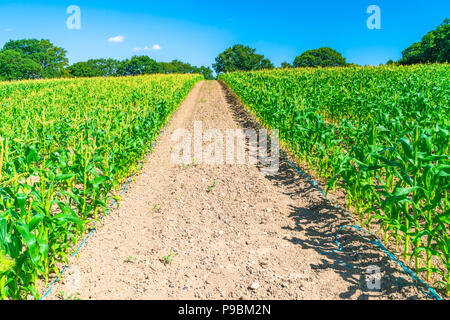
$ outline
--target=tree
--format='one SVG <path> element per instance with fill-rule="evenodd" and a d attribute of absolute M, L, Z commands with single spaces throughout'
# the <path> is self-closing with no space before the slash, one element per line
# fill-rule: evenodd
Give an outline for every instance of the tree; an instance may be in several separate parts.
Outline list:
<path fill-rule="evenodd" d="M 0 53 L 0 80 L 14 80 L 31 79 L 35 79 L 39 77 L 42 72 L 41 66 L 35 61 L 23 55 L 21 52 L 13 50 L 2 50 Z"/>
<path fill-rule="evenodd" d="M 412 64 L 434 62 L 442 63 L 445 62 L 450 62 L 450 19 L 445 19 L 443 23 L 435 30 L 431 31 L 422 38 L 421 42 L 413 44 L 402 52 L 402 59 L 399 60 L 399 63 L 406 65 Z"/>
<path fill-rule="evenodd" d="M 209 67 L 201 66 L 196 73 L 202 74 L 206 80 L 213 80 L 214 78 L 212 69 Z"/>
<path fill-rule="evenodd" d="M 174 60 L 170 62 L 160 62 L 159 65 L 161 69 L 162 73 L 170 74 L 173 73 L 185 74 L 190 73 L 195 73 L 195 72 L 197 68 L 187 63 L 184 63 L 178 60 Z"/>
<path fill-rule="evenodd" d="M 75 77 L 101 77 L 118 76 L 117 71 L 121 65 L 120 61 L 112 59 L 92 59 L 85 62 L 79 62 L 74 64 L 67 68 L 70 74 Z"/>
<path fill-rule="evenodd" d="M 174 60 L 171 62 L 160 62 L 158 63 L 160 67 L 162 73 L 167 74 L 175 73 L 184 74 L 193 74 L 195 73 L 204 75 L 205 79 L 209 80 L 213 79 L 213 71 L 208 67 L 203 66 L 199 67 L 193 66 L 188 63 L 184 63 L 178 60 Z"/>
<path fill-rule="evenodd" d="M 330 48 L 326 47 L 321 48 L 307 51 L 295 58 L 294 63 L 294 67 L 328 67 L 345 66 L 347 61 L 343 58 L 341 54 L 334 50 Z"/>
<path fill-rule="evenodd" d="M 252 48 L 238 44 L 226 50 L 215 59 L 216 63 L 212 65 L 217 74 L 230 72 L 237 71 L 248 71 L 266 69 L 270 69 L 274 68 L 273 64 L 271 63 L 269 59 L 264 58 L 264 56 L 255 53 L 256 50 Z"/>
<path fill-rule="evenodd" d="M 79 62 L 74 64 L 69 67 L 68 68 L 69 73 L 74 77 L 93 77 L 98 76 L 96 70 L 92 68 L 92 65 L 88 62 Z"/>
<path fill-rule="evenodd" d="M 3 50 L 11 50 L 19 52 L 23 55 L 24 58 L 32 60 L 39 64 L 42 70 L 38 78 L 55 78 L 61 76 L 65 67 L 68 65 L 68 60 L 66 57 L 66 50 L 62 48 L 55 46 L 48 40 L 42 39 L 43 40 L 31 39 L 24 39 L 22 40 L 11 40 L 4 45 Z"/>
<path fill-rule="evenodd" d="M 118 70 L 121 65 L 121 62 L 117 60 L 113 59 L 97 59 L 93 60 L 89 60 L 88 62 L 90 62 L 94 69 L 96 69 L 99 76 L 109 77 L 112 76 L 117 76 L 117 74 Z"/>
<path fill-rule="evenodd" d="M 386 64 L 387 66 L 391 65 L 395 65 L 396 63 L 391 59 L 389 60 L 388 60 Z"/>
<path fill-rule="evenodd" d="M 168 74 L 175 73 L 182 74 L 197 73 L 198 69 L 198 68 L 187 63 L 182 62 L 178 60 L 174 60 L 170 62 L 162 62 L 158 63 L 160 67 L 162 73 Z"/>
<path fill-rule="evenodd" d="M 294 67 L 289 63 L 285 62 L 282 62 L 281 67 L 282 69 L 286 69 Z"/>
<path fill-rule="evenodd" d="M 120 75 L 126 76 L 130 75 L 135 76 L 133 75 L 152 74 L 158 73 L 161 71 L 160 67 L 156 61 L 152 59 L 147 56 L 133 56 L 133 57 L 122 62 L 118 68 L 117 73 Z"/>

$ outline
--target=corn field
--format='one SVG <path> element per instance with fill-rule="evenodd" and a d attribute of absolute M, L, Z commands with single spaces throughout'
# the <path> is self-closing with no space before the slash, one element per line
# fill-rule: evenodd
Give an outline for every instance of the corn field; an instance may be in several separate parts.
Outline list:
<path fill-rule="evenodd" d="M 196 75 L 155 75 L 128 78 L 26 81 L 0 84 L 0 193 L 0 299 L 18 299 L 39 298 L 38 282 L 47 284 L 51 275 L 59 275 L 58 266 L 66 263 L 74 247 L 106 211 L 108 204 L 114 199 L 118 199 L 118 191 L 121 185 L 136 169 L 169 116 L 179 105 L 197 81 L 204 77 Z"/>
<path fill-rule="evenodd" d="M 268 128 L 279 129 L 280 141 L 300 163 L 304 164 L 321 183 L 327 186 L 327 191 L 345 190 L 346 206 L 353 211 L 361 223 L 370 228 L 376 225 L 384 242 L 397 248 L 397 254 L 402 256 L 418 273 L 423 274 L 432 285 L 450 295 L 450 240 L 449 236 L 450 208 L 448 195 L 450 187 L 450 162 L 449 149 L 450 111 L 449 107 L 450 89 L 450 64 L 435 64 L 404 67 L 358 67 L 323 69 L 294 69 L 223 74 L 218 78 L 228 85 L 252 113 Z"/>

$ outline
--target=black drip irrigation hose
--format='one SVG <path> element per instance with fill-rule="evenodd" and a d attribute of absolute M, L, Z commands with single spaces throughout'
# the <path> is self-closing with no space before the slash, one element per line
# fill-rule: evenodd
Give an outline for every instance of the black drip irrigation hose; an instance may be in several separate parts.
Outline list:
<path fill-rule="evenodd" d="M 351 228 L 366 233 L 376 239 L 371 241 L 368 237 L 364 237 L 371 243 L 380 248 L 387 256 L 401 267 L 406 275 L 410 276 L 413 280 L 419 282 L 429 290 L 424 292 L 424 293 L 431 298 L 437 300 L 442 300 L 442 299 L 433 288 L 419 277 L 411 270 L 395 257 L 396 256 L 384 246 L 377 236 L 367 230 L 355 225 L 346 225 L 339 228 L 336 234 L 336 242 L 338 249 L 327 252 L 318 252 L 323 255 L 336 252 L 342 252 L 343 248 L 339 241 L 339 236 L 342 229 L 347 228 Z M 291 162 L 280 148 L 273 144 L 269 136 L 268 138 L 272 147 L 276 148 L 279 153 L 286 161 L 300 176 L 305 177 L 305 180 L 310 183 L 312 187 L 316 189 L 338 209 L 342 210 L 339 206 L 327 197 L 323 189 L 320 187 L 318 182 L 314 180 L 308 175 L 302 172 Z M 242 103 L 242 108 L 252 122 L 257 125 L 259 129 L 263 129 L 259 123 L 254 118 L 246 109 L 246 108 Z M 348 268 L 353 269 L 353 266 L 347 264 L 336 258 L 336 261 L 340 264 Z"/>

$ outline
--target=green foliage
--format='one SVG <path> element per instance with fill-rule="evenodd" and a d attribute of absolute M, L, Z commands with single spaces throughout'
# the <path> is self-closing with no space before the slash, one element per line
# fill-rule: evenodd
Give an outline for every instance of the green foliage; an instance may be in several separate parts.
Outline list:
<path fill-rule="evenodd" d="M 42 73 L 42 69 L 40 65 L 35 61 L 25 56 L 20 52 L 12 50 L 2 50 L 0 53 L 0 80 L 14 80 L 31 79 L 35 79 L 39 77 Z"/>
<path fill-rule="evenodd" d="M 450 188 L 450 157 L 448 153 L 450 145 L 450 64 L 434 65 L 366 67 L 279 70 L 259 72 L 223 74 L 218 78 L 227 83 L 249 109 L 266 127 L 279 130 L 280 139 L 299 162 L 304 164 L 314 176 L 331 190 L 341 188 L 345 191 L 347 207 L 355 212 L 357 218 L 369 228 L 374 220 L 381 225 L 380 233 L 384 233 L 385 244 L 392 243 L 403 248 L 404 259 L 415 265 L 416 272 L 425 272 L 428 280 L 434 275 L 438 281 L 434 284 L 444 289 L 450 297 L 450 203 L 448 195 Z"/>
<path fill-rule="evenodd" d="M 422 38 L 421 42 L 413 44 L 402 52 L 402 59 L 400 59 L 399 63 L 406 65 L 422 63 L 442 62 L 450 62 L 450 19 L 445 19 L 444 21 L 437 29 L 430 32 Z"/>
<path fill-rule="evenodd" d="M 172 62 L 158 62 L 158 63 L 146 56 L 141 56 L 137 57 L 134 57 L 130 60 L 119 61 L 112 59 L 103 59 L 89 60 L 86 62 L 79 62 L 74 64 L 67 69 L 72 77 L 99 77 L 120 76 L 129 75 L 152 74 L 158 73 L 167 74 L 202 74 L 206 80 L 213 79 L 212 70 L 208 67 L 196 67 L 189 64 L 174 59 Z"/>
<path fill-rule="evenodd" d="M 294 67 L 330 67 L 345 66 L 347 61 L 343 58 L 341 54 L 334 50 L 330 48 L 326 47 L 321 48 L 307 51 L 295 58 L 294 63 Z"/>
<path fill-rule="evenodd" d="M 160 67 L 156 61 L 147 56 L 133 56 L 133 57 L 122 62 L 120 66 L 118 67 L 117 74 L 121 76 L 132 76 L 148 74 L 153 74 L 160 73 L 161 70 Z"/>
<path fill-rule="evenodd" d="M 213 181 L 213 182 L 209 187 L 208 185 L 207 191 L 208 193 L 212 191 L 215 186 L 216 188 L 217 182 L 218 181 Z"/>
<path fill-rule="evenodd" d="M 79 62 L 74 64 L 67 68 L 72 77 L 96 77 L 100 76 L 100 72 L 93 67 L 89 62 Z"/>
<path fill-rule="evenodd" d="M 86 62 L 79 62 L 74 64 L 68 68 L 71 76 L 76 77 L 103 77 L 128 75 L 151 74 L 157 73 L 170 74 L 202 74 L 207 79 L 213 79 L 212 70 L 208 67 L 196 67 L 186 63 L 174 59 L 172 62 L 158 62 L 155 66 L 155 61 L 145 56 L 134 57 L 130 60 L 120 61 L 112 59 L 103 59 L 89 60 Z"/>
<path fill-rule="evenodd" d="M 59 291 L 59 295 L 60 299 L 65 300 L 82 300 L 78 297 L 81 295 L 77 294 L 79 293 L 69 294 L 62 291 Z"/>
<path fill-rule="evenodd" d="M 177 60 L 173 60 L 172 62 L 159 62 L 160 70 L 161 68 L 161 73 L 170 74 L 174 73 L 179 74 L 202 74 L 207 81 L 213 79 L 212 70 L 208 67 L 203 67 L 205 66 L 199 67 L 193 66 L 187 63 L 182 62 Z"/>
<path fill-rule="evenodd" d="M 256 50 L 249 47 L 238 44 L 226 50 L 215 59 L 216 63 L 212 65 L 217 74 L 238 71 L 247 71 L 267 69 L 273 69 L 274 67 L 271 62 L 262 55 L 256 54 Z"/>
<path fill-rule="evenodd" d="M 55 46 L 47 40 L 24 39 L 22 40 L 9 41 L 0 52 L 0 80 L 16 80 L 50 78 L 79 77 L 100 77 L 123 76 L 134 76 L 138 75 L 162 73 L 167 74 L 202 74 L 206 80 L 214 79 L 213 72 L 208 66 L 197 67 L 175 60 L 171 62 L 162 62 L 158 63 L 154 60 L 147 56 L 134 56 L 130 59 L 120 61 L 112 59 L 93 59 L 83 62 L 76 63 L 66 68 L 68 63 L 65 50 Z"/>
<path fill-rule="evenodd" d="M 389 62 L 386 63 L 387 66 L 392 65 L 394 65 L 396 63 L 391 59 L 387 61 Z"/>
<path fill-rule="evenodd" d="M 7 257 L 5 257 L 1 251 L 0 249 L 0 276 L 5 273 L 10 271 L 14 268 L 15 264 L 15 261 Z"/>
<path fill-rule="evenodd" d="M 143 159 L 163 126 L 197 81 L 203 78 L 198 75 L 153 75 L 135 77 L 55 80 L 0 83 L 0 176 L 0 299 L 21 299 L 38 298 L 43 285 L 48 284 L 50 275 L 60 275 L 57 267 L 66 264 L 75 247 L 92 228 L 94 223 L 103 216 L 113 199 L 119 199 L 120 187 L 136 169 L 137 163 Z"/>
<path fill-rule="evenodd" d="M 201 66 L 201 67 L 197 69 L 195 73 L 201 74 L 207 80 L 211 80 L 215 79 L 213 75 L 213 72 L 210 67 Z"/>
<path fill-rule="evenodd" d="M 68 68 L 70 75 L 74 77 L 102 77 L 117 76 L 119 67 L 120 67 L 122 62 L 112 59 L 93 59 L 86 62 L 79 62 L 72 65 Z"/>
<path fill-rule="evenodd" d="M 289 63 L 285 62 L 282 62 L 281 67 L 282 69 L 286 69 L 294 67 Z"/>
<path fill-rule="evenodd" d="M 195 67 L 187 63 L 183 63 L 183 62 L 176 60 L 174 60 L 170 62 L 160 62 L 158 63 L 160 67 L 162 73 L 169 74 L 176 73 L 183 74 L 196 73 L 194 72 L 193 72 Z"/>
<path fill-rule="evenodd" d="M 179 254 L 172 251 L 174 250 L 171 249 L 169 254 L 167 256 L 163 256 L 161 261 L 166 265 L 171 263 L 173 261 L 173 257 L 174 258 Z"/>
<path fill-rule="evenodd" d="M 24 58 L 31 60 L 37 63 L 41 68 L 40 73 L 36 76 L 39 78 L 53 78 L 60 77 L 64 69 L 68 65 L 68 60 L 66 57 L 66 51 L 62 48 L 55 46 L 48 40 L 42 39 L 43 40 L 31 39 L 25 39 L 21 40 L 11 40 L 4 45 L 3 50 L 12 50 L 21 53 Z M 22 70 L 28 67 L 32 68 L 28 72 L 29 74 L 34 76 L 35 66 L 30 65 L 29 61 L 24 61 L 20 66 Z"/>

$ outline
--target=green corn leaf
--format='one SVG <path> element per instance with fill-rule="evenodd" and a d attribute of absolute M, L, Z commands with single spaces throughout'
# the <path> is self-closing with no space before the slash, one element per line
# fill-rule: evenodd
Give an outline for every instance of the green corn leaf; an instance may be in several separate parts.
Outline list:
<path fill-rule="evenodd" d="M 70 179 L 76 176 L 76 174 L 63 174 L 55 176 L 54 180 L 58 181 L 62 181 Z"/>

